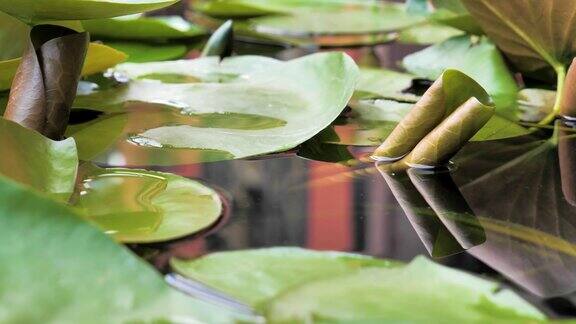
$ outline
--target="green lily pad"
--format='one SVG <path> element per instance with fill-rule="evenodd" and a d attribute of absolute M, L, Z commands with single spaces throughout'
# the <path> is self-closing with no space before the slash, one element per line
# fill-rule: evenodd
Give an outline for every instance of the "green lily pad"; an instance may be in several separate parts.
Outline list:
<path fill-rule="evenodd" d="M 168 322 L 194 322 L 225 323 L 239 321 L 253 321 L 250 317 L 236 315 L 226 310 L 184 295 L 170 288 L 152 268 L 83 220 L 71 209 L 21 187 L 0 177 L 0 259 L 11 261 L 4 264 L 0 273 L 0 323 L 79 323 Z"/>
<path fill-rule="evenodd" d="M 16 123 L 0 118 L 0 140 L 3 152 L 7 158 L 0 159 L 0 174 L 13 180 L 47 194 L 59 200 L 67 200 L 73 192 L 75 183 L 78 163 L 78 156 L 74 139 L 69 139 L 62 141 L 53 141 Z"/>
<path fill-rule="evenodd" d="M 404 102 L 416 103 L 419 99 L 419 96 L 408 91 L 413 85 L 413 81 L 417 77 L 411 74 L 398 72 L 384 69 L 370 68 L 362 68 L 360 72 L 360 77 L 356 89 L 355 98 L 376 98 L 389 99 Z"/>
<path fill-rule="evenodd" d="M 421 25 L 417 25 L 404 30 L 400 32 L 398 40 L 401 43 L 406 44 L 429 45 L 440 43 L 453 37 L 460 36 L 465 33 L 463 31 L 436 23 L 429 23 Z"/>
<path fill-rule="evenodd" d="M 403 65 L 409 72 L 415 75 L 433 80 L 437 79 L 447 68 L 458 69 L 478 81 L 493 98 L 499 113 L 511 118 L 515 117 L 516 100 L 519 89 L 513 76 L 495 45 L 485 38 L 481 38 L 477 42 L 473 42 L 470 36 L 459 36 L 450 39 L 440 44 L 433 46 L 404 58 Z"/>
<path fill-rule="evenodd" d="M 394 32 L 423 22 L 426 18 L 408 14 L 401 4 L 383 2 L 350 0 L 334 1 L 317 0 L 313 1 L 290 1 L 276 0 L 272 1 L 246 0 L 227 0 L 223 1 L 201 1 L 194 4 L 196 10 L 208 16 L 194 17 L 202 25 L 220 25 L 213 18 L 249 18 L 235 22 L 235 31 L 238 36 L 257 39 L 268 42 L 298 46 L 315 45 L 325 47 L 341 47 L 359 45 L 370 45 L 388 42 L 396 38 Z"/>
<path fill-rule="evenodd" d="M 205 35 L 207 33 L 203 29 L 189 22 L 178 16 L 143 17 L 136 15 L 124 17 L 92 20 L 86 20 L 81 23 L 87 31 L 97 38 L 131 40 L 154 40 L 177 39 L 196 37 Z"/>
<path fill-rule="evenodd" d="M 366 267 L 390 267 L 397 266 L 397 263 L 351 254 L 333 252 L 329 253 L 306 250 L 298 248 L 272 248 L 268 249 L 216 253 L 196 260 L 188 261 L 177 259 L 170 260 L 172 267 L 182 275 L 217 289 L 245 303 L 264 311 L 268 301 L 290 289 L 316 280 L 348 274 Z"/>
<path fill-rule="evenodd" d="M 247 157 L 288 150 L 310 139 L 333 122 L 346 106 L 353 92 L 358 69 L 349 57 L 341 53 L 318 54 L 287 62 L 282 62 L 267 58 L 251 57 L 230 58 L 220 63 L 217 57 L 202 58 L 195 60 L 148 64 L 126 64 L 118 67 L 115 72 L 125 74 L 133 80 L 126 86 L 102 91 L 77 98 L 75 107 L 104 111 L 106 115 L 116 113 L 129 115 L 129 125 L 119 134 L 117 143 L 110 143 L 111 149 L 93 160 L 116 166 L 169 165 Z M 78 124 L 77 130 L 84 129 L 83 138 L 101 136 L 99 132 L 91 131 L 98 123 L 88 123 L 85 128 Z M 188 83 L 164 83 L 157 80 L 183 75 Z M 88 147 L 93 144 L 76 137 L 80 152 L 91 151 Z M 135 152 L 152 152 L 157 153 L 144 156 Z M 134 152 L 129 155 L 125 149 Z"/>
<path fill-rule="evenodd" d="M 86 0 L 82 1 L 72 0 L 20 0 L 16 2 L 9 0 L 0 0 L 0 10 L 13 16 L 21 19 L 26 22 L 39 21 L 80 20 L 115 17 L 143 12 L 161 8 L 175 3 L 178 0 Z"/>
<path fill-rule="evenodd" d="M 423 258 L 419 258 L 404 267 L 361 269 L 351 274 L 319 280 L 289 290 L 273 301 L 267 313 L 268 320 L 275 323 L 302 322 L 311 319 L 322 323 L 335 322 L 401 322 L 424 323 L 485 323 L 536 322 L 543 321 L 545 316 L 510 290 L 500 290 L 498 284 L 438 265 Z"/>
<path fill-rule="evenodd" d="M 120 242 L 129 243 L 149 243 L 167 241 L 177 239 L 197 233 L 207 229 L 214 225 L 222 216 L 223 204 L 217 192 L 210 188 L 195 181 L 167 173 L 128 169 L 105 169 L 93 168 L 84 172 L 82 181 L 78 188 L 78 194 L 74 204 L 86 217 L 90 221 Z"/>
<path fill-rule="evenodd" d="M 124 53 L 128 56 L 126 62 L 137 63 L 155 62 L 179 59 L 185 57 L 188 52 L 188 46 L 181 44 L 149 44 L 137 42 L 119 41 L 105 41 L 106 45 Z"/>

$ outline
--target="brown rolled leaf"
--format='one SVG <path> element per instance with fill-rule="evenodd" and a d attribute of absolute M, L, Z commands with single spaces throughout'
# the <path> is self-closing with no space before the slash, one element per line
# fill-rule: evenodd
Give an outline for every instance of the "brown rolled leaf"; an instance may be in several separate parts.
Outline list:
<path fill-rule="evenodd" d="M 561 185 L 564 196 L 567 202 L 572 206 L 576 206 L 576 139 L 574 131 L 568 130 L 563 127 L 565 125 L 560 125 L 559 129 L 560 129 L 559 133 L 558 148 L 559 162 L 561 178 Z"/>
<path fill-rule="evenodd" d="M 413 107 L 409 113 L 394 130 L 380 147 L 375 151 L 374 156 L 376 160 L 387 162 L 396 161 L 402 158 L 407 154 L 432 130 L 444 119 L 446 114 L 445 103 L 445 99 L 443 88 L 443 78 L 439 78 L 427 91 L 419 102 Z"/>
<path fill-rule="evenodd" d="M 445 257 L 459 253 L 465 250 L 442 222 L 434 210 L 431 210 L 429 205 L 415 187 L 406 173 L 392 174 L 383 169 L 382 175 L 389 186 L 393 194 L 422 242 L 432 257 Z"/>
<path fill-rule="evenodd" d="M 576 63 L 575 65 L 576 59 L 574 59 L 568 71 L 563 90 L 562 95 L 561 102 L 560 115 L 569 120 L 576 120 Z"/>
<path fill-rule="evenodd" d="M 54 140 L 62 139 L 67 126 L 71 108 L 76 95 L 77 87 L 80 77 L 89 42 L 89 37 L 87 33 L 80 33 L 64 27 L 49 25 L 40 25 L 33 28 L 30 35 L 30 42 L 24 54 L 12 87 L 9 100 L 4 117 L 36 131 Z"/>
<path fill-rule="evenodd" d="M 444 164 L 454 155 L 491 119 L 494 114 L 494 107 L 485 105 L 476 98 L 471 98 L 448 117 L 422 140 L 418 144 L 405 159 L 405 163 L 411 167 L 422 168 L 427 168 L 439 166 Z"/>
<path fill-rule="evenodd" d="M 483 244 L 486 240 L 486 235 L 482 226 L 452 178 L 449 172 L 442 172 L 428 173 L 414 169 L 410 169 L 408 174 L 413 184 L 424 199 L 437 215 L 448 230 L 460 244 L 464 250 Z"/>
<path fill-rule="evenodd" d="M 457 70 L 447 69 L 442 75 L 428 90 L 408 114 L 397 126 L 391 134 L 375 152 L 373 158 L 378 161 L 385 162 L 398 161 L 407 155 L 411 151 L 437 126 L 457 109 L 473 97 L 486 105 L 490 105 L 491 101 L 490 97 L 484 89 L 474 80 L 465 74 Z"/>

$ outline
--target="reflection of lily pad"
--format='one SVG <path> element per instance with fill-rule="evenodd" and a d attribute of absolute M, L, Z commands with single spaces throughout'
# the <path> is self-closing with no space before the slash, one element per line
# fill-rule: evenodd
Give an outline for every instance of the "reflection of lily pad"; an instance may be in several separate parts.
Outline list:
<path fill-rule="evenodd" d="M 78 159 L 76 147 L 74 140 L 70 139 L 63 141 L 53 141 L 36 132 L 23 127 L 13 122 L 0 118 L 0 141 L 4 158 L 0 159 L 0 173 L 18 182 L 29 186 L 39 191 L 47 193 L 63 200 L 67 200 L 73 190 L 76 177 Z"/>
<path fill-rule="evenodd" d="M 514 293 L 508 290 L 499 290 L 498 284 L 481 279 L 468 274 L 437 265 L 424 258 L 419 258 L 407 266 L 384 269 L 372 268 L 360 270 L 352 274 L 321 280 L 301 286 L 289 291 L 273 301 L 268 313 L 268 319 L 274 322 L 297 322 L 312 318 L 325 322 L 340 321 L 354 321 L 387 322 L 392 321 L 434 323 L 490 323 L 522 321 L 536 321 L 544 319 L 544 315 Z M 418 305 L 418 310 L 414 310 L 414 305 Z"/>
<path fill-rule="evenodd" d="M 218 194 L 213 190 L 197 182 L 171 174 L 139 170 L 123 169 L 95 169 L 85 174 L 79 189 L 80 191 L 75 206 L 81 210 L 86 217 L 116 239 L 122 242 L 137 243 L 147 243 L 171 240 L 194 234 L 208 228 L 217 222 L 222 213 L 222 202 Z"/>
<path fill-rule="evenodd" d="M 110 146 L 116 149 L 97 159 L 115 166 L 134 165 L 150 165 L 150 158 L 137 154 L 152 149 L 158 153 L 152 164 L 181 164 L 207 160 L 201 157 L 184 157 L 180 154 L 211 152 L 226 152 L 227 156 L 213 157 L 209 160 L 246 157 L 288 150 L 310 139 L 334 121 L 347 104 L 353 92 L 357 74 L 357 68 L 349 57 L 340 53 L 318 54 L 287 62 L 255 57 L 241 57 L 229 59 L 220 64 L 218 58 L 212 57 L 195 60 L 149 64 L 130 64 L 118 66 L 117 71 L 135 79 L 158 72 L 189 76 L 203 82 L 189 83 L 165 83 L 155 80 L 135 80 L 124 86 L 78 97 L 75 106 L 79 108 L 88 108 L 108 113 L 129 113 L 127 126 L 116 144 Z M 77 137 L 79 151 L 90 151 L 84 147 L 90 144 Z M 128 146 L 136 154 L 132 155 L 118 149 Z M 84 129 L 84 137 L 91 127 L 98 127 L 95 122 Z M 143 105 L 134 102 L 149 103 Z"/>
<path fill-rule="evenodd" d="M 5 179 L 0 179 L 0 259 L 4 260 L 0 274 L 0 323 L 81 323 L 176 322 L 227 323 L 239 321 L 248 322 L 251 318 L 239 318 L 225 309 L 215 307 L 171 289 L 152 268 L 83 220 L 69 208 L 22 188 Z"/>
<path fill-rule="evenodd" d="M 268 301 L 285 291 L 296 286 L 315 280 L 351 273 L 365 267 L 384 267 L 395 266 L 395 263 L 357 255 L 342 253 L 324 253 L 295 248 L 273 248 L 267 249 L 217 253 L 196 260 L 188 261 L 176 259 L 172 260 L 172 266 L 175 270 L 191 279 L 201 282 L 228 294 L 249 305 L 263 309 Z"/>

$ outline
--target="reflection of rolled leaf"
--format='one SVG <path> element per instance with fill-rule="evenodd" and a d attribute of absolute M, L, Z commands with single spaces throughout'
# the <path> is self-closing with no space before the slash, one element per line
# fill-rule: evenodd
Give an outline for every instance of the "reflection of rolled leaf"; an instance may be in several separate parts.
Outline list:
<path fill-rule="evenodd" d="M 474 214 L 449 173 L 423 173 L 414 169 L 408 171 L 410 179 L 424 199 L 431 207 L 451 233 L 464 249 L 468 249 L 481 244 L 486 241 L 485 233 L 477 218 Z"/>
<path fill-rule="evenodd" d="M 48 25 L 40 25 L 33 28 L 30 36 L 31 40 L 23 56 L 22 61 L 14 81 L 7 108 L 4 117 L 43 134 L 49 138 L 57 140 L 62 139 L 68 122 L 71 107 L 74 100 L 88 45 L 89 38 L 87 33 L 79 33 L 64 27 Z"/>
<path fill-rule="evenodd" d="M 464 104 L 471 98 L 476 98 L 485 105 L 489 104 L 490 98 L 484 89 L 475 81 L 463 73 L 456 70 L 446 70 L 442 75 L 429 89 L 409 113 L 398 125 L 392 133 L 376 151 L 374 154 L 374 158 L 380 161 L 395 161 L 400 159 L 409 153 L 413 149 L 434 129 L 453 112 Z"/>
<path fill-rule="evenodd" d="M 444 257 L 462 252 L 465 250 L 448 230 L 437 215 L 431 208 L 414 186 L 407 175 L 405 173 L 391 174 L 384 171 L 382 173 L 392 192 L 424 245 L 432 257 Z"/>
<path fill-rule="evenodd" d="M 560 114 L 566 118 L 572 120 L 576 119 L 576 63 L 575 65 L 576 60 L 575 58 L 571 65 L 566 78 L 561 100 L 561 109 Z"/>
<path fill-rule="evenodd" d="M 494 113 L 494 107 L 485 105 L 475 98 L 471 98 L 447 118 L 423 139 L 406 158 L 406 163 L 411 166 L 421 167 L 432 166 L 437 166 L 446 162 L 464 146 L 492 117 Z"/>
<path fill-rule="evenodd" d="M 576 152 L 576 138 L 573 136 L 576 134 L 560 127 L 560 131 L 558 145 L 559 162 L 560 168 L 562 186 L 562 190 L 566 200 L 569 203 L 573 206 L 576 206 Z"/>
<path fill-rule="evenodd" d="M 228 20 L 217 29 L 210 38 L 203 49 L 202 56 L 218 56 L 222 59 L 231 56 L 233 51 L 234 33 L 232 20 Z"/>

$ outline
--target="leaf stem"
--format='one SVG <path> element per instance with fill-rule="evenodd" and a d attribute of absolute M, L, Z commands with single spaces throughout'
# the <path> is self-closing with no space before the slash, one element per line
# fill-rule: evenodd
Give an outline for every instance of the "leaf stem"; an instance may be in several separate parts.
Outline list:
<path fill-rule="evenodd" d="M 557 77 L 557 93 L 555 103 L 552 112 L 541 121 L 538 125 L 548 125 L 557 118 L 560 114 L 561 107 L 567 73 L 566 68 L 563 64 L 559 64 L 554 66 L 554 70 L 556 71 Z"/>

